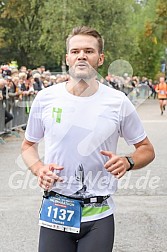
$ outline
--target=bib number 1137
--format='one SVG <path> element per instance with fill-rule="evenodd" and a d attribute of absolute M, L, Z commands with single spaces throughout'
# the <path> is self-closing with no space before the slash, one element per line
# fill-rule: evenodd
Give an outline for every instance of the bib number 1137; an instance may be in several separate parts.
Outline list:
<path fill-rule="evenodd" d="M 56 196 L 58 197 L 54 197 L 44 198 L 42 206 L 40 212 L 39 221 L 39 225 L 48 228 L 62 231 L 74 233 L 79 233 L 80 231 L 81 215 L 81 205 L 79 201 L 78 200 L 70 199 L 66 197 L 62 196 Z"/>
<path fill-rule="evenodd" d="M 74 211 L 72 210 L 60 209 L 56 207 L 57 208 L 53 208 L 53 206 L 49 206 L 48 209 L 48 214 L 47 214 L 49 218 L 52 216 L 53 213 L 53 218 L 56 219 L 58 218 L 59 219 L 63 221 L 64 220 L 71 221 L 72 216 L 74 215 Z"/>

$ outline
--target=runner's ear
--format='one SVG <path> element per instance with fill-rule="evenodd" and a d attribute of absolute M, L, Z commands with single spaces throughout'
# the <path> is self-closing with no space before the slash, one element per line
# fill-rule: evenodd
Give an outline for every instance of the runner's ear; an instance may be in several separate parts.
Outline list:
<path fill-rule="evenodd" d="M 99 66 L 103 65 L 104 59 L 104 55 L 105 54 L 101 53 L 98 61 L 98 66 Z"/>
<path fill-rule="evenodd" d="M 66 65 L 69 66 L 68 59 L 68 54 L 66 54 Z"/>

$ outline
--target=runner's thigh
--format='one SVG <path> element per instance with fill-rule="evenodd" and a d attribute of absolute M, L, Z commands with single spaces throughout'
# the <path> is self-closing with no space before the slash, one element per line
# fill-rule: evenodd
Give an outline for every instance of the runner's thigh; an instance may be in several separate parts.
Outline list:
<path fill-rule="evenodd" d="M 76 252 L 76 242 L 75 240 L 70 233 L 54 230 L 48 228 L 42 227 L 41 227 L 40 231 L 39 244 L 39 248 L 38 252 Z"/>
<path fill-rule="evenodd" d="M 95 223 L 92 227 L 90 231 L 78 241 L 78 247 L 77 252 L 94 252 L 92 251 L 101 252 L 111 252 L 113 247 L 114 239 L 114 219 L 113 215 L 112 215 L 105 218 L 95 221 Z"/>

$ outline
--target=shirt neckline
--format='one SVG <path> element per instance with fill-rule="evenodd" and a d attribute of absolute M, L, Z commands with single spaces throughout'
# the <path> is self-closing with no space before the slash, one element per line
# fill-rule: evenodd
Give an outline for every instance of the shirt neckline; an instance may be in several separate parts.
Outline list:
<path fill-rule="evenodd" d="M 63 84 L 63 88 L 66 95 L 67 96 L 72 99 L 75 100 L 79 100 L 81 101 L 88 100 L 86 101 L 94 99 L 95 97 L 99 96 L 102 90 L 102 84 L 98 81 L 99 86 L 97 91 L 95 93 L 90 96 L 78 96 L 74 95 L 69 92 L 68 91 L 66 88 L 66 86 L 67 82 L 61 83 Z"/>

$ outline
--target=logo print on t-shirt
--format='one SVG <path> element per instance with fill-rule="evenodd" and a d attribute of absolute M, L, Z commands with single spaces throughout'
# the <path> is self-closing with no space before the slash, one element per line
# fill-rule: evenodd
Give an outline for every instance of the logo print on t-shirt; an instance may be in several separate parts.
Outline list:
<path fill-rule="evenodd" d="M 57 123 L 61 123 L 61 122 L 62 108 L 58 108 L 54 107 L 52 109 L 52 118 L 55 118 Z"/>
<path fill-rule="evenodd" d="M 81 196 L 85 195 L 87 188 L 87 187 L 84 183 L 84 178 L 85 178 L 83 165 L 81 163 L 75 171 L 75 179 L 81 183 L 82 187 L 79 191 L 76 192 L 76 194 Z"/>
<path fill-rule="evenodd" d="M 95 196 L 89 192 L 89 189 L 87 185 L 86 184 L 86 180 L 89 178 L 85 176 L 84 168 L 82 164 L 79 164 L 79 165 L 75 171 L 75 178 L 80 184 L 80 188 L 82 189 L 80 189 L 73 194 L 74 197 L 79 198 L 87 198 Z M 92 203 L 90 203 L 90 206 L 92 206 Z M 88 204 L 87 206 L 89 206 Z"/>

